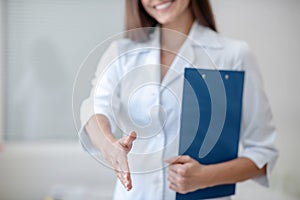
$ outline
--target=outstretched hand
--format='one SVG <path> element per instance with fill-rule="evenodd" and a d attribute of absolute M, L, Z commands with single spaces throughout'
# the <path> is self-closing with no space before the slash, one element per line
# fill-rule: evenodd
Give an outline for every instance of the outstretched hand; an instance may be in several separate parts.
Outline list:
<path fill-rule="evenodd" d="M 136 132 L 132 131 L 129 135 L 122 138 L 113 142 L 112 148 L 108 148 L 110 149 L 104 153 L 104 158 L 110 163 L 114 170 L 117 176 L 123 185 L 128 191 L 132 189 L 132 184 L 129 166 L 128 163 L 127 155 L 130 151 L 132 148 L 132 144 L 133 142 L 136 138 Z"/>

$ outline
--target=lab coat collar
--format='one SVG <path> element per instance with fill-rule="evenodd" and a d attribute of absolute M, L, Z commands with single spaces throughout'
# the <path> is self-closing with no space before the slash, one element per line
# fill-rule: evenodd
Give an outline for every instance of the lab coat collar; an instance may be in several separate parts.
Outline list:
<path fill-rule="evenodd" d="M 197 46 L 205 48 L 223 48 L 223 45 L 221 40 L 217 33 L 209 28 L 199 24 L 197 21 L 194 21 L 192 27 L 188 36 L 190 40 L 192 40 L 193 43 L 192 44 L 193 46 Z"/>
<path fill-rule="evenodd" d="M 173 70 L 179 75 L 171 76 L 167 73 L 163 81 L 163 85 L 169 85 L 181 76 L 184 72 L 184 67 L 192 67 L 195 59 L 195 53 L 194 48 L 198 48 L 208 49 L 212 48 L 214 49 L 219 48 L 223 48 L 223 45 L 217 33 L 206 27 L 201 25 L 195 20 L 189 33 L 188 38 L 183 44 L 178 53 L 177 56 L 182 57 L 180 58 L 184 60 L 189 64 L 183 67 L 181 63 L 176 62 L 176 58 L 170 69 Z M 146 52 L 156 49 L 153 53 L 153 57 L 151 56 L 148 58 L 153 62 L 153 61 L 158 62 L 154 64 L 159 64 L 160 60 L 160 56 L 159 51 L 156 50 L 160 48 L 160 32 L 159 27 L 155 27 L 157 28 L 152 32 L 150 36 L 150 40 L 144 43 L 145 47 L 142 51 L 146 51 Z"/>
<path fill-rule="evenodd" d="M 208 28 L 201 25 L 198 22 L 194 21 L 194 22 L 189 33 L 188 37 L 177 54 L 178 55 L 176 56 L 181 58 L 179 60 L 178 58 L 174 60 L 170 69 L 176 71 L 177 75 L 173 76 L 169 73 L 167 73 L 163 81 L 163 84 L 167 86 L 171 84 L 176 80 L 181 77 L 181 76 L 184 72 L 184 68 L 189 67 L 197 67 L 198 66 L 194 66 L 194 61 L 196 56 L 195 53 L 195 49 L 193 48 L 202 48 L 204 53 L 209 53 L 205 50 L 208 49 L 212 49 L 210 48 L 216 49 L 223 48 L 223 44 L 221 42 L 220 38 L 217 33 Z M 182 60 L 186 60 L 183 63 Z"/>

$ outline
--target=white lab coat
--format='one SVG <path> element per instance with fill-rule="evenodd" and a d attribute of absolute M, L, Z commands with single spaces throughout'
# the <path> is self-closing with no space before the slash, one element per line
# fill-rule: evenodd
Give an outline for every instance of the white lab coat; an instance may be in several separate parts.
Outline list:
<path fill-rule="evenodd" d="M 83 102 L 81 109 L 82 128 L 93 114 L 103 114 L 107 116 L 114 133 L 118 130 L 125 134 L 136 129 L 138 136 L 129 155 L 129 165 L 132 172 L 133 189 L 128 193 L 118 181 L 115 190 L 114 199 L 143 200 L 175 199 L 175 191 L 169 190 L 164 159 L 178 154 L 178 138 L 180 126 L 180 116 L 184 67 L 213 68 L 214 63 L 218 69 L 235 70 L 245 70 L 245 77 L 240 141 L 242 148 L 238 156 L 250 158 L 260 169 L 267 164 L 267 175 L 253 179 L 263 185 L 268 185 L 268 178 L 277 158 L 277 152 L 274 146 L 274 141 L 276 133 L 269 104 L 264 89 L 259 69 L 249 49 L 248 45 L 244 42 L 227 38 L 204 27 L 195 22 L 194 23 L 189 34 L 190 39 L 186 40 L 162 82 L 160 82 L 160 72 L 159 31 L 152 32 L 150 40 L 144 43 L 139 43 L 126 39 L 119 40 L 112 43 L 103 56 L 101 60 L 93 82 L 93 87 L 90 97 Z M 92 145 L 83 128 L 80 133 L 81 142 L 87 151 L 95 155 L 100 153 Z"/>

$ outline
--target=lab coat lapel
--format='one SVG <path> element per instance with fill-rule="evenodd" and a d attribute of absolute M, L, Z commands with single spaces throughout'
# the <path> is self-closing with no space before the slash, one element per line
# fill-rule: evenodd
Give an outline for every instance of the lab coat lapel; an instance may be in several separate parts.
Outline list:
<path fill-rule="evenodd" d="M 142 56 L 140 60 L 141 64 L 141 65 L 145 66 L 145 68 L 147 72 L 146 76 L 148 76 L 150 80 L 158 84 L 160 83 L 160 53 L 159 34 L 159 29 L 157 26 L 154 31 L 151 35 L 151 38 L 149 42 L 145 43 L 145 50 L 147 53 L 143 54 L 146 56 L 144 57 Z"/>
<path fill-rule="evenodd" d="M 191 67 L 192 67 L 194 60 L 195 57 L 193 48 L 192 41 L 191 40 L 187 38 L 185 41 L 177 54 L 177 55 L 169 69 L 163 80 L 162 84 L 166 86 L 170 85 L 171 84 L 183 75 L 184 71 L 184 68 Z"/>
<path fill-rule="evenodd" d="M 168 72 L 165 77 L 163 83 L 166 87 L 171 84 L 181 76 L 183 77 L 184 69 L 188 67 L 192 67 L 199 68 L 214 65 L 214 61 L 211 59 L 211 55 L 209 55 L 210 50 L 220 49 L 224 47 L 220 38 L 217 33 L 208 28 L 198 24 L 199 23 L 195 21 L 193 24 L 187 39 L 182 46 L 177 56 Z M 200 59 L 201 63 L 195 63 L 196 57 L 198 61 Z"/>

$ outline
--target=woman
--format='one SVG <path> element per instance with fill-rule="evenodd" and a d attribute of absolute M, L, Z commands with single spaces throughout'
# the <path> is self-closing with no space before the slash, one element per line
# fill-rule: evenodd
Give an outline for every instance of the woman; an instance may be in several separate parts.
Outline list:
<path fill-rule="evenodd" d="M 114 168 L 119 181 L 116 186 L 114 199 L 175 199 L 175 192 L 184 194 L 199 189 L 224 184 L 235 183 L 249 179 L 253 179 L 264 185 L 268 185 L 268 176 L 275 163 L 278 154 L 274 146 L 275 130 L 269 104 L 265 94 L 257 65 L 253 59 L 247 45 L 243 42 L 227 38 L 218 34 L 210 5 L 208 0 L 127 0 L 127 30 L 146 27 L 156 27 L 165 28 L 157 30 L 147 29 L 127 33 L 128 39 L 113 42 L 104 55 L 98 66 L 108 65 L 113 63 L 103 76 L 98 70 L 91 95 L 82 105 L 81 119 L 84 128 L 81 132 L 81 141 L 86 149 L 90 151 L 100 151 L 105 160 Z M 204 165 L 187 156 L 176 156 L 178 149 L 178 134 L 180 110 L 168 89 L 164 90 L 157 89 L 155 85 L 164 84 L 174 90 L 179 97 L 182 91 L 182 79 L 176 80 L 186 66 L 183 62 L 190 63 L 194 66 L 205 66 L 200 55 L 204 48 L 211 60 L 220 69 L 245 71 L 242 125 L 240 141 L 243 146 L 243 150 L 236 159 L 218 164 Z M 121 139 L 116 139 L 113 133 L 120 127 L 124 135 Z M 196 43 L 191 43 L 182 35 L 187 35 Z M 152 107 L 150 114 L 152 125 L 148 126 L 149 118 L 149 111 Z M 151 85 L 143 84 L 143 81 L 149 83 L 157 83 Z M 162 107 L 163 112 L 154 106 Z M 130 123 L 133 118 L 137 124 Z M 180 61 L 180 57 L 184 57 L 185 61 Z M 163 126 L 158 125 L 162 121 Z M 142 68 L 135 67 L 143 65 Z M 113 62 L 114 58 L 118 60 Z"/>

